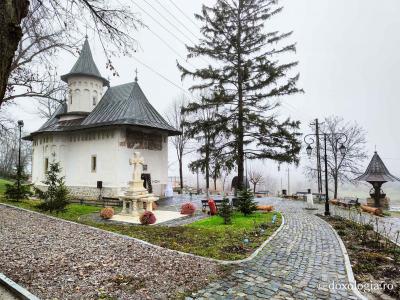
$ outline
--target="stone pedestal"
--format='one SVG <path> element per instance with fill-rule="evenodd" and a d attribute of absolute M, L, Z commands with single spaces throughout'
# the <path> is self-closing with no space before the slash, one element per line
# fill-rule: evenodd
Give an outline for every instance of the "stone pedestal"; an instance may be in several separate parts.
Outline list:
<path fill-rule="evenodd" d="M 133 180 L 128 183 L 128 188 L 125 192 L 124 195 L 120 196 L 120 200 L 122 200 L 123 204 L 123 208 L 121 214 L 125 215 L 129 215 L 136 216 L 141 212 L 145 210 L 149 211 L 153 211 L 153 202 L 157 201 L 159 198 L 148 192 L 144 187 L 144 182 L 141 178 L 141 166 L 144 162 L 139 152 L 135 152 L 134 157 L 130 160 L 130 164 L 134 165 Z M 144 210 L 144 206 L 146 207 Z"/>
<path fill-rule="evenodd" d="M 128 186 L 128 190 L 123 194 L 125 195 L 120 196 L 120 200 L 122 200 L 123 204 L 123 208 L 121 214 L 125 215 L 129 215 L 136 216 L 145 210 L 149 211 L 153 211 L 153 202 L 157 201 L 159 198 L 149 193 L 143 186 L 143 180 L 135 180 L 129 182 Z M 146 207 L 144 210 L 144 206 Z"/>
<path fill-rule="evenodd" d="M 380 207 L 384 209 L 389 209 L 390 207 L 390 198 L 386 197 L 384 197 L 380 199 Z M 367 205 L 373 207 L 375 207 L 375 200 L 372 198 L 367 198 Z"/>

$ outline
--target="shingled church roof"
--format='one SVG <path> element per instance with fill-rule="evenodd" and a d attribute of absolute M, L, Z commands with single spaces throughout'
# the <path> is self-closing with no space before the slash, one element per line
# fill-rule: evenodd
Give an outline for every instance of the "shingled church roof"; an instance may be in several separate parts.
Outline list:
<path fill-rule="evenodd" d="M 376 150 L 364 174 L 355 179 L 356 181 L 379 182 L 387 182 L 400 181 L 400 179 L 390 174 L 388 170 L 380 157 L 377 153 Z"/>
<path fill-rule="evenodd" d="M 67 82 L 69 77 L 76 75 L 82 75 L 94 77 L 101 80 L 105 86 L 109 86 L 109 81 L 101 76 L 101 75 L 93 59 L 90 47 L 86 36 L 85 41 L 83 45 L 78 59 L 69 73 L 61 76 L 61 79 L 65 82 Z"/>
<path fill-rule="evenodd" d="M 177 135 L 181 132 L 168 124 L 149 102 L 137 82 L 133 82 L 109 88 L 93 111 L 82 116 L 81 118 L 63 121 L 59 121 L 59 116 L 67 113 L 67 103 L 61 104 L 51 118 L 38 130 L 25 138 L 29 140 L 35 135 L 46 132 L 66 132 L 98 127 L 122 125 L 148 128 L 165 131 L 170 135 Z"/>

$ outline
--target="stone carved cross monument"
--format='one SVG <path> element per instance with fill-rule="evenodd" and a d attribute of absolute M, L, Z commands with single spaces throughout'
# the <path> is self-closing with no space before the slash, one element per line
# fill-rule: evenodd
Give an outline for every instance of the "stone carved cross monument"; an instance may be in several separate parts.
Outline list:
<path fill-rule="evenodd" d="M 129 159 L 129 163 L 132 167 L 133 164 L 133 170 L 132 181 L 128 182 L 128 187 L 124 194 L 124 195 L 119 196 L 123 203 L 123 208 L 121 214 L 136 216 L 140 211 L 144 211 L 143 210 L 144 205 L 148 211 L 152 211 L 153 202 L 157 201 L 159 199 L 145 189 L 143 185 L 143 181 L 141 177 L 144 161 L 143 157 L 140 154 L 140 152 L 134 152 L 133 157 Z"/>
<path fill-rule="evenodd" d="M 129 164 L 132 165 L 134 165 L 133 180 L 134 182 L 142 180 L 141 179 L 141 175 L 143 167 L 144 161 L 143 157 L 140 156 L 140 152 L 134 152 L 134 153 L 133 157 L 129 160 Z"/>

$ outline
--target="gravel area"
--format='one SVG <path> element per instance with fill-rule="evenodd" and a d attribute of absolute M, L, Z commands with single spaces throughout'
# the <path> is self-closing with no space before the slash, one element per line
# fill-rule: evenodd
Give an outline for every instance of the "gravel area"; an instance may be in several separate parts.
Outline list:
<path fill-rule="evenodd" d="M 121 299 L 157 299 L 176 298 L 177 293 L 202 287 L 207 284 L 210 278 L 218 274 L 218 268 L 216 264 L 203 259 L 185 255 L 149 246 L 143 243 L 77 224 L 52 219 L 45 216 L 7 207 L 0 205 L 0 271 L 41 299 L 95 299 L 107 297 Z"/>

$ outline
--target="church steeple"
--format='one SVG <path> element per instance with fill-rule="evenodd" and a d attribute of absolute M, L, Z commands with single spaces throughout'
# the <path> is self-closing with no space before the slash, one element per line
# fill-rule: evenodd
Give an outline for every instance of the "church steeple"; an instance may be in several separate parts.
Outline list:
<path fill-rule="evenodd" d="M 105 85 L 109 86 L 109 80 L 102 77 L 93 59 L 91 51 L 87 37 L 86 36 L 78 59 L 72 68 L 70 72 L 60 77 L 62 80 L 68 83 L 69 94 L 67 104 L 67 110 L 68 114 L 79 112 L 79 115 L 82 113 L 90 113 L 97 105 L 103 95 L 103 88 Z M 67 118 L 71 118 L 70 114 Z"/>
<path fill-rule="evenodd" d="M 101 75 L 93 59 L 87 36 L 85 36 L 85 40 L 83 45 L 78 59 L 69 73 L 61 76 L 61 78 L 64 82 L 68 82 L 68 79 L 73 76 L 88 76 L 96 78 L 102 81 L 104 86 L 109 86 L 109 81 L 101 76 Z"/>

